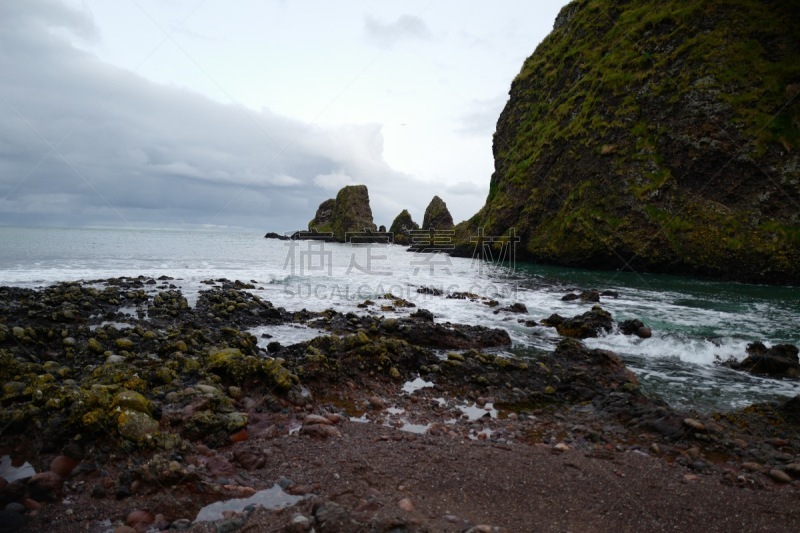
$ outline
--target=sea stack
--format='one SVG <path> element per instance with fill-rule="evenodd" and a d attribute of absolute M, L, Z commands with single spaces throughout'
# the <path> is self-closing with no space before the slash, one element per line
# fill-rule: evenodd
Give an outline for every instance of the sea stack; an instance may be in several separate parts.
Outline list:
<path fill-rule="evenodd" d="M 377 232 L 377 227 L 373 221 L 369 198 L 368 189 L 364 184 L 343 187 L 338 193 L 336 199 L 329 199 L 320 204 L 315 217 L 309 224 L 309 231 L 332 232 L 334 240 L 345 242 L 348 233 Z"/>
<path fill-rule="evenodd" d="M 426 209 L 422 227 L 423 229 L 446 230 L 452 230 L 454 227 L 453 219 L 444 201 L 439 196 L 434 196 Z"/>

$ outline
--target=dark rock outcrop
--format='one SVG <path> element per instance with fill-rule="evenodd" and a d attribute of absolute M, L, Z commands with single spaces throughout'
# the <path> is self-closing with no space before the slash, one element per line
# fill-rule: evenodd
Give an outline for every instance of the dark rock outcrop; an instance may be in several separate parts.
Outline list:
<path fill-rule="evenodd" d="M 765 347 L 763 343 L 757 342 L 747 346 L 748 357 L 739 363 L 734 362 L 729 364 L 731 368 L 748 372 L 754 374 L 778 378 L 800 378 L 800 361 L 798 357 L 798 347 L 787 344 L 776 345 L 769 349 Z"/>
<path fill-rule="evenodd" d="M 446 230 L 452 230 L 455 226 L 451 215 L 444 201 L 439 196 L 434 196 L 425 211 L 422 227 L 423 229 Z"/>
<path fill-rule="evenodd" d="M 542 320 L 542 324 L 552 327 L 555 327 L 559 334 L 566 337 L 581 339 L 597 337 L 601 331 L 610 332 L 613 326 L 613 320 L 610 314 L 599 306 L 594 306 L 592 310 L 575 317 L 567 319 L 557 314 L 552 315 L 546 319 Z"/>
<path fill-rule="evenodd" d="M 635 319 L 632 319 L 621 322 L 618 327 L 622 333 L 626 335 L 636 335 L 641 338 L 650 338 L 652 335 L 652 330 L 646 326 L 644 324 L 641 320 Z"/>
<path fill-rule="evenodd" d="M 285 240 L 289 240 L 290 238 L 289 236 L 283 235 L 273 232 L 267 232 L 269 233 L 265 234 L 265 238 L 270 239 Z"/>
<path fill-rule="evenodd" d="M 575 0 L 563 8 L 553 30 L 526 61 L 510 88 L 510 98 L 498 120 L 493 147 L 495 165 L 485 206 L 471 219 L 457 228 L 459 249 L 471 250 L 469 238 L 481 227 L 489 235 L 507 235 L 512 228 L 521 239 L 516 256 L 569 266 L 690 274 L 764 283 L 800 283 L 800 65 L 800 12 L 792 2 L 733 1 L 684 3 L 676 0 L 629 2 Z"/>
<path fill-rule="evenodd" d="M 419 229 L 419 225 L 415 222 L 413 220 L 409 212 L 404 209 L 393 221 L 390 227 L 389 232 L 394 235 L 394 242 L 398 244 L 411 244 L 411 232 Z"/>
<path fill-rule="evenodd" d="M 322 233 L 328 232 L 332 233 L 335 240 L 342 242 L 348 239 L 348 234 L 363 234 L 367 232 L 376 232 L 378 227 L 374 224 L 369 199 L 368 189 L 364 184 L 343 187 L 338 193 L 336 199 L 328 199 L 320 205 L 314 218 L 309 224 L 309 230 L 315 230 Z"/>

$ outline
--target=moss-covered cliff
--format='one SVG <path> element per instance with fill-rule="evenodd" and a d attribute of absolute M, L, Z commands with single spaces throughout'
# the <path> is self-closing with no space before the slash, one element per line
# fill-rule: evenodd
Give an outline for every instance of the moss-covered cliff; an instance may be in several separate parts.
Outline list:
<path fill-rule="evenodd" d="M 503 235 L 513 228 L 522 239 L 518 250 L 533 259 L 569 265 L 696 274 L 770 283 L 800 283 L 800 46 L 800 8 L 797 2 L 754 0 L 641 1 L 577 0 L 564 7 L 551 33 L 526 62 L 511 87 L 510 98 L 497 123 L 494 144 L 495 168 L 487 201 L 479 213 L 458 228 L 460 236 L 484 227 L 487 235 Z"/>

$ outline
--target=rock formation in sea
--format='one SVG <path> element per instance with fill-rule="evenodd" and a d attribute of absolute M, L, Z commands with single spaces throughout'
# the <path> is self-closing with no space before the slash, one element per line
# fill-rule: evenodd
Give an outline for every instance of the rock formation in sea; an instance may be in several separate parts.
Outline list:
<path fill-rule="evenodd" d="M 414 222 L 408 210 L 404 209 L 401 213 L 399 213 L 390 226 L 389 232 L 394 235 L 394 242 L 398 244 L 407 244 L 411 242 L 410 231 L 419 230 L 419 225 L 415 222 Z"/>
<path fill-rule="evenodd" d="M 321 232 L 332 232 L 333 217 L 336 204 L 336 199 L 331 198 L 322 202 L 318 208 L 314 218 L 308 223 L 308 229 L 311 231 L 315 230 Z"/>
<path fill-rule="evenodd" d="M 800 61 L 800 11 L 791 2 L 723 1 L 714 2 L 577 0 L 562 8 L 551 33 L 525 62 L 511 86 L 509 99 L 498 120 L 493 143 L 495 166 L 485 207 L 457 229 L 463 243 L 481 227 L 489 235 L 506 235 L 512 228 L 521 239 L 516 256 L 563 265 L 689 274 L 768 283 L 800 283 Z"/>
<path fill-rule="evenodd" d="M 438 196 L 435 195 L 425 210 L 422 228 L 426 229 L 445 230 L 452 230 L 455 226 L 451 215 L 444 201 Z"/>
<path fill-rule="evenodd" d="M 366 231 L 377 232 L 377 227 L 373 221 L 369 199 L 368 188 L 364 185 L 344 186 L 338 193 L 336 199 L 330 199 L 320 204 L 315 217 L 309 224 L 309 230 L 316 230 L 320 232 L 332 232 L 335 240 L 344 241 L 349 233 L 362 233 Z"/>

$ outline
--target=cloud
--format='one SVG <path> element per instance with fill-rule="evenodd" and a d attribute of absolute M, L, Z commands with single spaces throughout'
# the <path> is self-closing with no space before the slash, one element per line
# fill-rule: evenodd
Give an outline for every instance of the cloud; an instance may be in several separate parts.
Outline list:
<path fill-rule="evenodd" d="M 372 16 L 368 15 L 365 19 L 364 27 L 367 39 L 373 44 L 382 48 L 390 47 L 398 41 L 403 40 L 428 40 L 432 39 L 433 35 L 429 28 L 421 18 L 409 15 L 403 15 L 393 22 L 389 23 L 384 23 Z"/>
<path fill-rule="evenodd" d="M 459 126 L 456 131 L 459 135 L 470 137 L 481 137 L 490 136 L 494 133 L 498 118 L 508 100 L 507 95 L 502 95 L 495 98 L 486 100 L 477 100 L 473 101 L 469 109 L 458 118 Z"/>
<path fill-rule="evenodd" d="M 484 186 L 478 185 L 472 182 L 461 181 L 446 188 L 448 194 L 464 196 L 485 196 L 488 192 L 488 186 Z"/>
<path fill-rule="evenodd" d="M 337 191 L 345 186 L 354 184 L 353 180 L 346 174 L 340 171 L 336 172 L 315 176 L 313 180 L 316 185 L 324 189 L 332 191 Z"/>
<path fill-rule="evenodd" d="M 157 84 L 128 71 L 116 68 L 73 46 L 73 39 L 92 38 L 98 34 L 89 15 L 53 0 L 0 3 L 0 134 L 0 224 L 173 226 L 178 225 L 259 227 L 279 231 L 303 228 L 317 206 L 343 184 L 366 183 L 374 200 L 376 219 L 393 217 L 398 206 L 413 208 L 418 201 L 419 183 L 388 166 L 383 158 L 383 137 L 380 124 L 369 124 L 328 127 L 311 126 L 266 109 L 257 112 L 236 104 L 222 104 L 183 89 Z M 390 25 L 373 25 L 374 32 L 391 32 L 393 27 L 411 36 L 425 36 L 427 30 L 422 21 L 402 18 Z M 423 196 L 436 194 L 429 186 Z"/>

